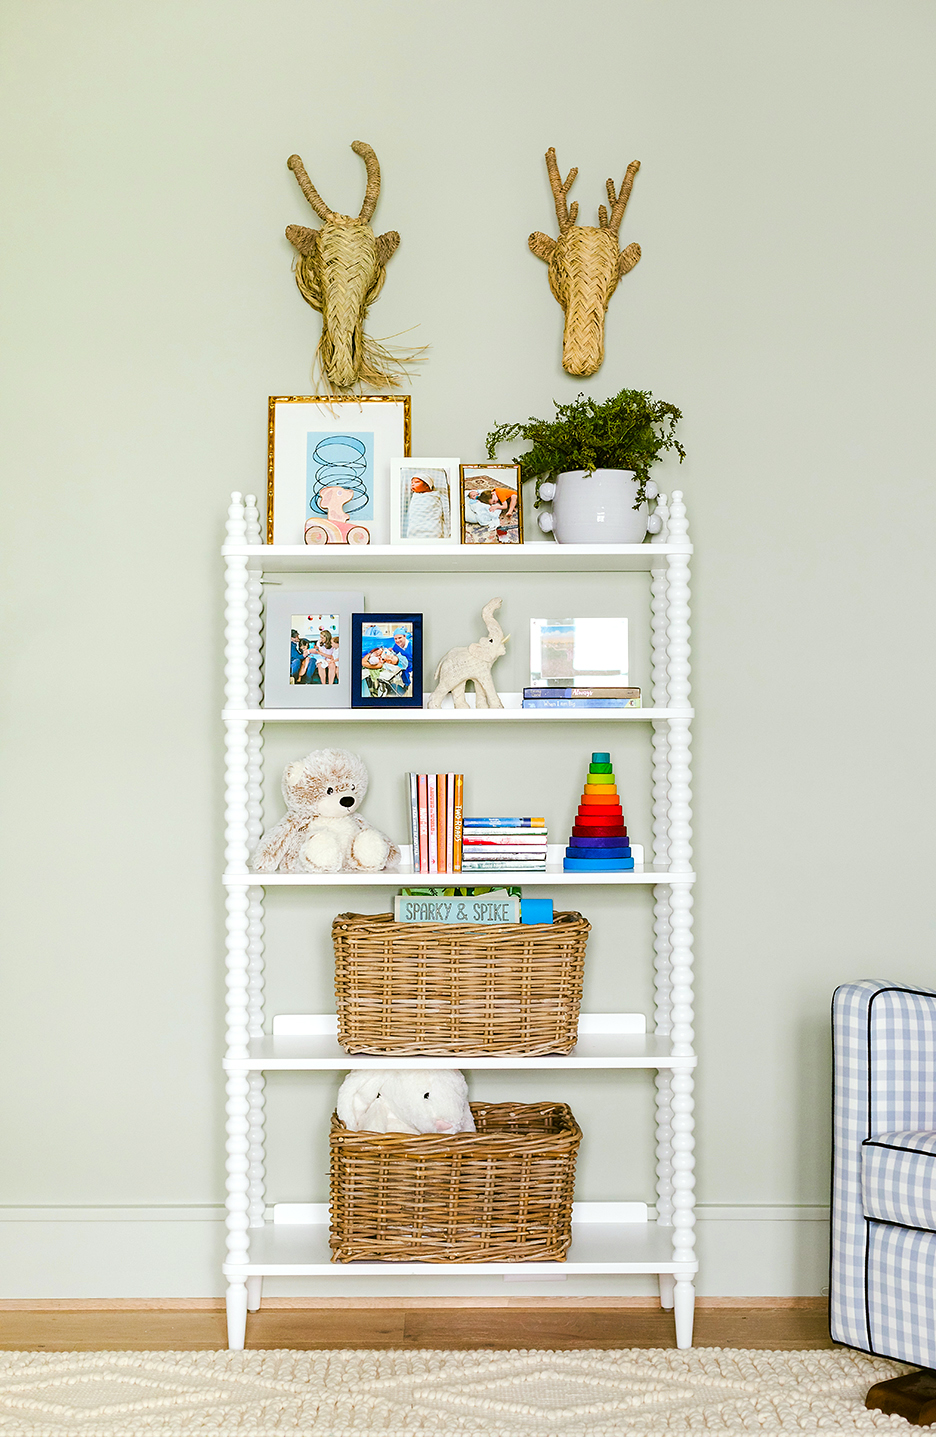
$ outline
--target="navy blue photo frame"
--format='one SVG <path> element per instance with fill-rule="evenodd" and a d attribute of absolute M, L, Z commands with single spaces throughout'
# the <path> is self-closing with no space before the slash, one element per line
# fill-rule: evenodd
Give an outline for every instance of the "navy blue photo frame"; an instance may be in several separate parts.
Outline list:
<path fill-rule="evenodd" d="M 351 707 L 356 708 L 423 708 L 422 638 L 422 614 L 404 613 L 371 613 L 352 613 Z"/>

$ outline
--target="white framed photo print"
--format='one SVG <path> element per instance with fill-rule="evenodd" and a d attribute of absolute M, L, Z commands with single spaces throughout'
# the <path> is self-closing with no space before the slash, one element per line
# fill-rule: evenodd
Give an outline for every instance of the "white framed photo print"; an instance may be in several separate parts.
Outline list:
<path fill-rule="evenodd" d="M 267 543 L 281 545 L 325 544 L 358 545 L 389 543 L 389 487 L 391 458 L 410 453 L 410 396 L 279 396 L 269 398 L 268 441 Z"/>
<path fill-rule="evenodd" d="M 351 708 L 350 668 L 352 632 L 351 615 L 364 609 L 364 596 L 360 591 L 314 592 L 296 589 L 267 589 L 265 602 L 263 704 L 265 708 Z"/>
<path fill-rule="evenodd" d="M 390 543 L 396 545 L 456 545 L 460 542 L 458 486 L 459 460 L 455 458 L 394 458 L 390 466 Z"/>

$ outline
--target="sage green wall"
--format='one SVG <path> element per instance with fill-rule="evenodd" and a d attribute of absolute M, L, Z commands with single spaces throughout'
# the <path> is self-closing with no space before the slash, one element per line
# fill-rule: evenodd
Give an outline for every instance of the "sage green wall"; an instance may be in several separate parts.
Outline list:
<path fill-rule="evenodd" d="M 814 1293 L 825 1283 L 822 1220 L 828 1191 L 829 997 L 838 981 L 872 975 L 933 981 L 932 541 L 936 504 L 931 461 L 936 10 L 925 0 L 584 0 L 448 0 L 159 0 L 7 0 L 2 19 L 3 248 L 7 280 L 3 369 L 5 783 L 3 1077 L 6 1296 L 203 1295 L 217 1290 L 222 939 L 220 814 L 221 572 L 217 552 L 229 490 L 263 491 L 267 394 L 305 392 L 319 322 L 295 292 L 283 226 L 311 218 L 284 160 L 298 150 L 330 205 L 354 210 L 363 189 L 353 138 L 374 144 L 385 173 L 377 223 L 403 235 L 370 329 L 432 346 L 413 384 L 413 452 L 478 455 L 491 422 L 549 410 L 551 400 L 641 386 L 682 406 L 688 462 L 660 476 L 685 490 L 697 551 L 694 578 L 698 892 L 699 1180 L 703 1292 Z M 525 236 L 554 226 L 542 155 L 549 143 L 581 171 L 575 190 L 586 221 L 631 157 L 643 161 L 624 228 L 644 256 L 610 303 L 606 362 L 594 380 L 575 381 L 560 370 L 560 313 Z M 591 1131 L 580 1195 L 594 1199 L 651 1196 L 647 1087 L 579 1075 L 567 1087 Z M 325 1197 L 310 1156 L 328 1093 L 292 1076 L 271 1083 L 274 1198 Z M 610 946 L 608 901 L 583 892 L 580 904 L 606 922 L 594 961 L 623 1007 L 649 1002 L 646 902 L 634 894 L 621 956 Z M 295 939 L 291 963 L 270 971 L 275 1001 L 319 997 L 307 954 L 323 953 L 325 908 L 307 933 L 301 895 L 278 894 L 270 928 Z M 545 741 L 535 788 L 558 820 L 574 792 L 586 741 L 559 727 Z M 440 580 L 381 585 L 388 600 L 433 614 L 434 650 L 465 632 Z M 360 747 L 375 773 L 371 817 L 401 826 L 389 785 L 412 762 L 389 737 L 370 732 Z M 467 738 L 464 765 L 489 785 L 524 753 L 515 736 Z M 646 831 L 645 762 L 629 734 L 614 743 L 632 783 L 632 827 Z M 537 595 L 511 588 L 516 640 Z M 519 1095 L 557 1086 L 543 1077 L 498 1081 Z M 466 614 L 489 596 L 472 580 L 457 590 Z M 289 735 L 277 734 L 270 754 L 292 756 Z"/>

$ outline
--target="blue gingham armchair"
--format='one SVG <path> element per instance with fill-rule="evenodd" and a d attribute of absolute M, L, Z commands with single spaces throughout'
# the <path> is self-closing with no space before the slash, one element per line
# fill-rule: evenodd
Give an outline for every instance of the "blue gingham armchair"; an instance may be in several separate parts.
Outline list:
<path fill-rule="evenodd" d="M 830 1326 L 833 1340 L 885 1357 L 936 1369 L 936 993 L 874 979 L 839 986 L 833 1000 L 834 1099 Z"/>

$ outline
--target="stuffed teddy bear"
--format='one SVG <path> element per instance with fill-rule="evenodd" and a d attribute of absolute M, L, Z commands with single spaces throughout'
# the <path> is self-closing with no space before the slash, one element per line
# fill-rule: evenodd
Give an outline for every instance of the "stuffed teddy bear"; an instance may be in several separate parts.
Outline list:
<path fill-rule="evenodd" d="M 286 766 L 281 786 L 288 810 L 284 818 L 264 836 L 250 863 L 254 872 L 378 872 L 395 866 L 401 852 L 383 833 L 371 827 L 356 813 L 366 794 L 369 774 L 359 756 L 341 749 L 322 749 Z"/>
<path fill-rule="evenodd" d="M 440 1070 L 355 1070 L 349 1073 L 340 1088 L 337 1101 L 337 1115 L 346 1128 L 352 1131 L 399 1132 L 414 1134 L 472 1132 L 477 1129 L 469 1106 L 466 1080 L 460 1070 L 444 1069 Z"/>

